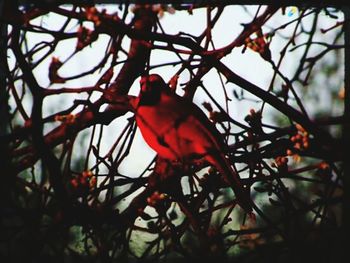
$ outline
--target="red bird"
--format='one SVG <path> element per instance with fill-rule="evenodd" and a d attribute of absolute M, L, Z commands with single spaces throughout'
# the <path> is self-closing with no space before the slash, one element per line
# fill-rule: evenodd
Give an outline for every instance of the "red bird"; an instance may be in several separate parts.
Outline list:
<path fill-rule="evenodd" d="M 230 184 L 234 192 L 241 207 L 248 213 L 252 213 L 252 201 L 247 190 L 243 186 L 238 175 L 232 168 L 229 161 L 222 151 L 227 148 L 222 139 L 221 135 L 213 124 L 200 109 L 200 108 L 188 100 L 173 93 L 168 86 L 160 76 L 156 74 L 152 74 L 148 76 L 143 76 L 140 81 L 141 89 L 137 102 L 136 109 L 136 121 L 143 137 L 150 147 L 154 149 L 161 158 L 167 159 L 172 161 L 179 160 L 190 160 L 196 158 L 203 158 L 216 168 L 219 172 Z"/>

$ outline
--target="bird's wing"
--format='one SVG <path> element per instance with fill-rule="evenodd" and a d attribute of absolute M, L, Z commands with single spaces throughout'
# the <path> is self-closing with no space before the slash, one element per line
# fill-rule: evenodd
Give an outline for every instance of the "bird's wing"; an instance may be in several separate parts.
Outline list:
<path fill-rule="evenodd" d="M 176 95 L 177 102 L 174 104 L 180 107 L 174 110 L 179 112 L 179 116 L 183 116 L 183 120 L 180 120 L 177 128 L 177 136 L 181 138 L 184 141 L 193 141 L 195 145 L 193 145 L 195 152 L 203 154 L 206 160 L 216 167 L 219 172 L 225 179 L 233 189 L 237 198 L 238 202 L 244 210 L 248 213 L 252 211 L 252 202 L 250 198 L 249 193 L 243 186 L 238 174 L 233 170 L 229 161 L 225 156 L 226 145 L 224 143 L 221 134 L 200 109 L 199 107 L 183 98 Z"/>
<path fill-rule="evenodd" d="M 208 143 L 202 142 L 204 147 L 206 144 L 211 148 L 215 147 L 215 149 L 225 153 L 227 150 L 227 145 L 223 142 L 223 137 L 212 122 L 208 118 L 198 106 L 185 98 L 175 95 L 175 100 L 174 105 L 178 106 L 172 110 L 179 112 L 177 113 L 181 116 L 177 124 L 180 128 L 182 125 L 184 129 L 189 132 L 183 134 L 184 138 L 189 139 L 198 140 L 199 142 L 201 136 L 208 141 L 206 142 Z"/>

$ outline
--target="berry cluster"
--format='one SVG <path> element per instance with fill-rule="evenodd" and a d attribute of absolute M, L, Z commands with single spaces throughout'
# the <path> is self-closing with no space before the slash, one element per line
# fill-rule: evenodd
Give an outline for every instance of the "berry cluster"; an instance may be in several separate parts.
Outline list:
<path fill-rule="evenodd" d="M 54 119 L 55 121 L 59 121 L 63 123 L 70 124 L 74 123 L 76 119 L 76 115 L 74 114 L 68 114 L 66 115 L 56 115 Z"/>
<path fill-rule="evenodd" d="M 297 130 L 297 132 L 295 135 L 291 136 L 290 141 L 292 142 L 293 146 L 293 148 L 286 151 L 286 154 L 289 156 L 293 156 L 293 159 L 298 162 L 299 160 L 300 162 L 300 157 L 297 153 L 301 151 L 305 150 L 309 148 L 309 134 L 301 125 L 297 124 L 295 126 Z"/>
<path fill-rule="evenodd" d="M 147 198 L 147 204 L 153 207 L 155 207 L 165 200 L 167 198 L 166 194 L 162 193 L 160 193 L 157 191 L 155 191 L 151 196 Z"/>
<path fill-rule="evenodd" d="M 88 190 L 95 187 L 97 183 L 97 179 L 92 172 L 88 170 L 81 173 L 70 181 L 71 184 L 75 189 L 80 190 Z"/>

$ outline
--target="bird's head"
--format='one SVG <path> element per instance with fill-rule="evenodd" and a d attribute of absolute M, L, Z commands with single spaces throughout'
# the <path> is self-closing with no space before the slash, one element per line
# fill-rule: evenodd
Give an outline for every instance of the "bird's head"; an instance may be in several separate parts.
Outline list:
<path fill-rule="evenodd" d="M 152 74 L 150 75 L 142 76 L 140 82 L 141 89 L 140 92 L 140 104 L 143 105 L 154 105 L 158 103 L 161 97 L 161 93 L 166 91 L 168 90 L 168 86 L 167 85 L 161 77 L 157 74 Z"/>
<path fill-rule="evenodd" d="M 150 75 L 142 76 L 140 81 L 141 91 L 142 93 L 151 92 L 155 92 L 160 91 L 166 87 L 166 85 L 163 79 L 157 74 L 152 74 Z"/>

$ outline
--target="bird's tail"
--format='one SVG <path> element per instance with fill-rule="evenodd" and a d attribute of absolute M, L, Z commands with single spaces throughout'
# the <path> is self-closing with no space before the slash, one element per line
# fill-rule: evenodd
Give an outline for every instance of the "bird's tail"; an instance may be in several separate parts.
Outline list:
<path fill-rule="evenodd" d="M 218 154 L 216 157 L 211 155 L 206 158 L 212 165 L 216 167 L 216 168 L 223 177 L 230 185 L 235 193 L 238 204 L 249 214 L 253 213 L 252 212 L 252 207 L 253 203 L 250 197 L 249 190 L 244 188 L 240 178 L 238 174 L 233 170 L 227 158 L 222 154 Z"/>

